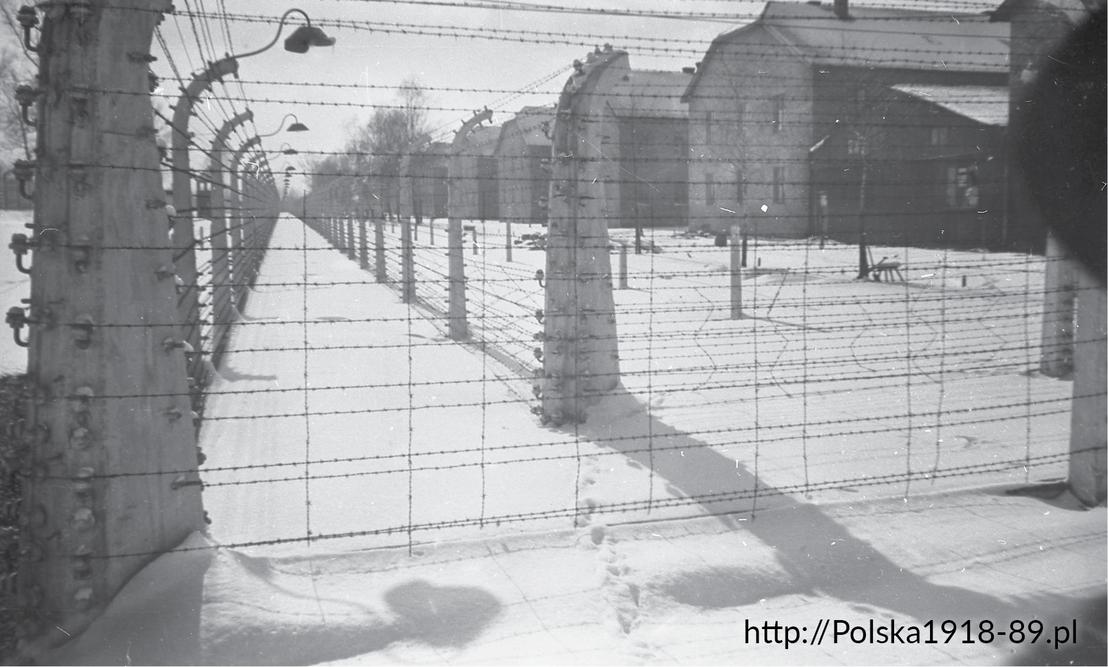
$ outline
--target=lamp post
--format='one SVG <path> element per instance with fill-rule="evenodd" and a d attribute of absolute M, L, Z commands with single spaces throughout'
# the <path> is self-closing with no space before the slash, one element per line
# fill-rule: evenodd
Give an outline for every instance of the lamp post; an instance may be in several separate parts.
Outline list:
<path fill-rule="evenodd" d="M 210 64 L 193 78 L 179 97 L 175 106 L 171 130 L 171 160 L 173 204 L 176 220 L 170 220 L 173 231 L 173 243 L 177 250 L 177 274 L 186 287 L 185 293 L 180 296 L 178 310 L 185 328 L 185 337 L 194 350 L 200 350 L 200 327 L 192 325 L 197 319 L 197 278 L 195 256 L 192 250 L 195 242 L 192 220 L 194 213 L 188 149 L 190 138 L 188 127 L 194 106 L 202 94 L 211 90 L 212 84 L 231 74 L 237 74 L 240 59 L 259 54 L 271 48 L 280 37 L 287 19 L 292 13 L 300 13 L 307 23 L 297 29 L 285 40 L 284 49 L 294 53 L 304 53 L 312 46 L 329 46 L 334 44 L 334 38 L 328 37 L 318 28 L 311 25 L 309 16 L 300 9 L 290 9 L 281 17 L 275 37 L 262 48 L 236 55 L 230 55 Z M 201 382 L 201 357 L 196 355 L 190 368 L 190 374 L 197 383 Z"/>

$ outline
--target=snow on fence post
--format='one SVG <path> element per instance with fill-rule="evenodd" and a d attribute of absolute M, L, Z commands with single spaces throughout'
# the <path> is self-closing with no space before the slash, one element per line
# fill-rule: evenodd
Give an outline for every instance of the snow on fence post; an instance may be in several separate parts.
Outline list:
<path fill-rule="evenodd" d="M 742 283 L 741 270 L 743 266 L 746 246 L 746 239 L 740 226 L 736 225 L 730 228 L 730 281 L 731 319 L 742 319 Z"/>
<path fill-rule="evenodd" d="M 607 223 L 609 202 L 605 192 L 619 176 L 610 172 L 611 164 L 599 153 L 600 135 L 616 132 L 611 115 L 605 111 L 606 95 L 596 93 L 628 73 L 627 52 L 605 49 L 588 55 L 585 62 L 574 61 L 574 72 L 567 81 L 557 103 L 552 144 L 552 170 L 548 202 L 549 218 L 545 273 L 545 296 L 541 355 L 543 375 L 540 389 L 543 421 L 557 425 L 586 421 L 585 405 L 619 385 L 618 350 Z"/>
<path fill-rule="evenodd" d="M 1046 246 L 1044 278 L 1044 304 L 1042 321 L 1040 371 L 1044 375 L 1057 378 L 1069 376 L 1074 371 L 1074 320 L 1076 272 L 1065 248 L 1052 231 L 1048 230 Z"/>
<path fill-rule="evenodd" d="M 368 270 L 369 266 L 368 257 L 367 228 L 366 221 L 363 216 L 359 216 L 358 224 L 359 234 L 359 265 L 362 270 Z"/>
<path fill-rule="evenodd" d="M 463 172 L 462 153 L 466 147 L 469 136 L 475 128 L 483 122 L 492 121 L 492 112 L 486 107 L 464 122 L 453 138 L 450 157 L 448 161 L 447 192 L 448 230 L 448 290 L 449 296 L 448 319 L 448 336 L 455 341 L 465 339 L 468 335 L 465 288 L 464 261 L 464 237 L 462 225 L 463 207 L 460 179 L 465 178 Z"/>
<path fill-rule="evenodd" d="M 407 303 L 413 303 L 415 291 L 415 279 L 412 234 L 412 224 L 410 218 L 406 216 L 401 220 L 401 241 L 402 283 L 401 288 L 402 302 Z"/>
<path fill-rule="evenodd" d="M 375 230 L 375 245 L 374 252 L 375 274 L 375 281 L 379 283 L 387 283 L 387 276 L 385 260 L 385 247 L 383 221 L 378 218 L 374 220 Z"/>
<path fill-rule="evenodd" d="M 1071 415 L 1070 459 L 1068 479 L 1071 492 L 1086 505 L 1092 506 L 1105 502 L 1106 496 L 1106 468 L 1108 464 L 1108 428 L 1106 424 L 1105 398 L 1108 389 L 1106 347 L 1104 341 L 1108 328 L 1106 321 L 1106 307 L 1108 303 L 1104 286 L 1085 270 L 1078 270 L 1079 292 L 1077 299 L 1077 318 L 1073 362 L 1073 399 Z"/>
<path fill-rule="evenodd" d="M 195 440 L 168 232 L 150 98 L 148 60 L 154 27 L 170 6 L 169 0 L 96 0 L 78 5 L 54 3 L 45 6 L 38 51 L 41 92 L 37 101 L 34 231 L 35 246 L 29 313 L 17 306 L 21 326 L 15 330 L 28 344 L 28 369 L 32 392 L 24 428 L 14 441 L 25 450 L 31 473 L 24 477 L 25 553 L 17 580 L 23 655 L 32 656 L 83 631 L 135 572 L 203 526 Z"/>

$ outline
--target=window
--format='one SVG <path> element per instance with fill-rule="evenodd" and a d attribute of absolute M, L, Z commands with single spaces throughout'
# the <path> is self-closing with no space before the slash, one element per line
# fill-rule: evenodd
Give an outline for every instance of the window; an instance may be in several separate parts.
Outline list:
<path fill-rule="evenodd" d="M 713 143 L 713 114 L 710 110 L 705 113 L 705 143 L 709 145 Z"/>
<path fill-rule="evenodd" d="M 943 147 L 949 145 L 949 133 L 947 127 L 932 127 L 930 131 L 930 145 L 933 146 Z"/>
<path fill-rule="evenodd" d="M 773 190 L 772 197 L 774 203 L 783 203 L 785 200 L 785 168 L 779 166 L 773 168 Z"/>
<path fill-rule="evenodd" d="M 783 95 L 777 95 L 772 98 L 772 123 L 774 132 L 780 132 L 784 119 L 784 99 Z"/>
<path fill-rule="evenodd" d="M 706 174 L 705 179 L 705 201 L 708 206 L 714 206 L 716 202 L 716 198 L 714 178 L 714 174 Z"/>
<path fill-rule="evenodd" d="M 847 138 L 847 154 L 853 156 L 862 156 L 865 152 L 865 137 L 858 135 L 852 135 Z"/>
<path fill-rule="evenodd" d="M 964 166 L 950 166 L 945 168 L 945 199 L 947 206 L 952 208 L 971 209 L 976 209 L 979 202 L 979 196 L 976 167 L 972 165 Z"/>

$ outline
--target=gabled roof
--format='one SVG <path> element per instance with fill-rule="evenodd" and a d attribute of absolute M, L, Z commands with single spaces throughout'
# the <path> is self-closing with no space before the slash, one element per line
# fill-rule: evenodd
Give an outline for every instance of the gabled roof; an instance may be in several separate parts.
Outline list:
<path fill-rule="evenodd" d="M 1009 91 L 1007 87 L 999 86 L 958 86 L 899 84 L 891 87 L 903 93 L 940 107 L 966 118 L 985 125 L 998 126 L 1007 126 L 1009 106 Z"/>
<path fill-rule="evenodd" d="M 628 117 L 668 117 L 679 118 L 687 116 L 687 109 L 682 100 L 683 94 L 694 75 L 682 72 L 639 70 L 631 70 L 611 89 L 609 106 L 617 116 Z"/>
<path fill-rule="evenodd" d="M 836 18 L 831 2 L 805 3 L 769 1 L 758 20 L 720 35 L 712 42 L 704 59 L 705 64 L 726 45 L 741 44 L 745 37 L 756 30 L 763 30 L 800 60 L 816 65 L 888 68 L 929 71 L 1004 73 L 1008 71 L 1009 31 L 1007 24 L 991 22 L 988 14 L 962 14 L 889 8 L 851 7 L 849 20 Z M 706 67 L 700 67 L 685 93 L 685 100 L 691 95 Z"/>

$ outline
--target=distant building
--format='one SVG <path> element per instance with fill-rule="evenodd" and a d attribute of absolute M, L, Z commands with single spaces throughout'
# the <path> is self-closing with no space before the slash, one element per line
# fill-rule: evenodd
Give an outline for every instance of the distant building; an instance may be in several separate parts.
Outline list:
<path fill-rule="evenodd" d="M 551 136 L 554 120 L 554 111 L 552 107 L 529 106 L 522 109 L 511 119 L 503 123 L 494 153 L 498 162 L 499 184 L 499 211 L 501 220 L 527 224 L 546 224 L 551 152 Z"/>
<path fill-rule="evenodd" d="M 854 243 L 863 229 L 870 243 L 893 245 L 954 245 L 964 247 L 987 247 L 999 245 L 1005 201 L 1005 135 L 1008 111 L 1008 90 L 1004 87 L 900 84 L 880 89 L 880 99 L 858 111 L 850 124 L 840 124 L 810 148 L 810 192 L 814 193 L 812 233 Z"/>
<path fill-rule="evenodd" d="M 617 227 L 670 227 L 687 225 L 688 216 L 688 113 L 681 98 L 692 77 L 691 73 L 659 71 L 632 70 L 622 76 L 612 91 L 607 107 L 617 120 L 620 164 L 620 215 Z"/>
<path fill-rule="evenodd" d="M 497 126 L 479 126 L 474 128 L 459 150 L 456 163 L 460 166 L 460 174 L 450 174 L 450 178 L 455 179 L 455 185 L 459 199 L 457 212 L 451 211 L 464 219 L 499 220 L 499 191 L 497 161 L 494 153 L 501 128 Z"/>
<path fill-rule="evenodd" d="M 595 146 L 603 157 L 597 164 L 587 166 L 599 187 L 595 196 L 601 201 L 599 212 L 609 227 L 685 226 L 688 197 L 687 152 L 688 148 L 687 115 L 680 98 L 692 77 L 691 73 L 631 70 L 626 55 L 620 55 L 607 66 L 595 85 L 596 94 L 603 101 L 598 112 L 591 112 L 588 117 L 576 119 L 580 140 Z"/>
<path fill-rule="evenodd" d="M 685 94 L 690 116 L 690 228 L 721 230 L 735 223 L 758 228 L 758 233 L 793 237 L 820 234 L 824 228 L 856 238 L 859 230 L 888 239 L 939 242 L 933 231 L 972 224 L 974 233 L 960 228 L 945 237 L 980 239 L 982 224 L 991 238 L 1004 225 L 1004 206 L 991 207 L 981 218 L 970 201 L 982 197 L 980 179 L 992 178 L 1004 154 L 971 142 L 983 134 L 992 137 L 1005 123 L 994 114 L 997 91 L 1008 84 L 1008 31 L 982 14 L 954 14 L 883 8 L 853 8 L 844 0 L 829 3 L 768 2 L 760 18 L 714 39 Z M 828 173 L 836 164 L 849 170 L 832 178 Z M 966 189 L 978 178 L 977 193 Z"/>
<path fill-rule="evenodd" d="M 422 219 L 433 218 L 443 218 L 447 216 L 447 158 L 450 148 L 449 144 L 441 142 L 434 142 L 413 154 L 405 155 L 401 165 L 401 210 L 404 215 L 417 216 Z"/>

